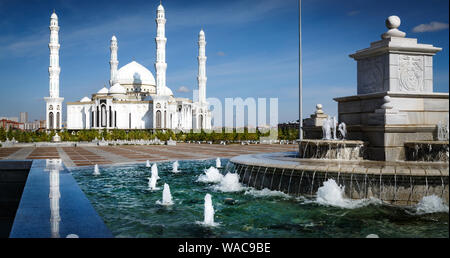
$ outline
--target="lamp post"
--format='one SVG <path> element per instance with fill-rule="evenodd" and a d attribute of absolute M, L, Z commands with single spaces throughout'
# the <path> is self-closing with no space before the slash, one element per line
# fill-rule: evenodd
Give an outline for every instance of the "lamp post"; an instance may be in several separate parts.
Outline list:
<path fill-rule="evenodd" d="M 302 51 L 301 22 L 301 0 L 299 0 L 299 141 L 303 140 L 303 135 L 302 124 L 303 126 L 302 117 Z"/>

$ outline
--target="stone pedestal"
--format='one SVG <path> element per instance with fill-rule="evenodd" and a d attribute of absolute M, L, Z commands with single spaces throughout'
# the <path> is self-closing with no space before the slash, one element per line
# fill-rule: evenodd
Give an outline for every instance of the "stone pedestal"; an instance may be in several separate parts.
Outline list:
<path fill-rule="evenodd" d="M 322 126 L 324 122 L 324 121 L 328 119 L 328 115 L 324 113 L 323 109 L 322 111 L 323 106 L 321 104 L 317 104 L 315 113 L 310 116 L 310 118 L 303 119 L 303 126 L 304 138 L 307 139 L 323 139 Z"/>
<path fill-rule="evenodd" d="M 449 103 L 449 93 L 433 93 L 433 69 L 432 56 L 442 49 L 426 44 L 418 44 L 417 39 L 405 38 L 405 34 L 397 29 L 400 25 L 400 19 L 394 15 L 387 19 L 386 24 L 389 30 L 382 35 L 382 40 L 372 43 L 370 47 L 349 55 L 357 61 L 358 89 L 358 95 L 354 96 L 335 98 L 338 104 L 339 121 L 347 124 L 348 139 L 368 141 L 367 153 L 368 159 L 393 161 L 398 160 L 405 160 L 404 143 L 414 141 L 431 141 L 437 139 L 437 123 L 448 121 Z"/>

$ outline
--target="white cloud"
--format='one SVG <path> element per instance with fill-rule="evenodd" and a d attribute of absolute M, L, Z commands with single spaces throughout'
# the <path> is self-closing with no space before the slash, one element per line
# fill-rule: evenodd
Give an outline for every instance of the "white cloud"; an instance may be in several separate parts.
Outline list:
<path fill-rule="evenodd" d="M 178 88 L 177 91 L 177 92 L 182 93 L 187 93 L 191 91 L 185 86 L 182 86 Z"/>
<path fill-rule="evenodd" d="M 349 16 L 354 16 L 360 13 L 360 11 L 358 10 L 354 10 L 349 12 L 346 14 Z"/>
<path fill-rule="evenodd" d="M 449 24 L 448 23 L 436 22 L 431 22 L 427 24 L 421 24 L 415 27 L 414 27 L 412 31 L 417 33 L 426 32 L 430 32 L 444 30 L 449 28 Z"/>

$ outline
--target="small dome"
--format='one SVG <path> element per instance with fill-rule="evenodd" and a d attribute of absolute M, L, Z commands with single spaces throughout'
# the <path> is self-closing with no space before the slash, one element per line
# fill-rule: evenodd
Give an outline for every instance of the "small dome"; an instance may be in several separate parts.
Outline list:
<path fill-rule="evenodd" d="M 54 11 L 51 16 L 51 19 L 58 19 L 58 17 Z"/>
<path fill-rule="evenodd" d="M 91 100 L 91 99 L 87 97 L 83 97 L 80 101 L 81 102 L 90 102 Z"/>
<path fill-rule="evenodd" d="M 164 87 L 162 91 L 162 94 L 160 95 L 167 96 L 173 96 L 173 93 L 171 89 L 167 87 Z"/>
<path fill-rule="evenodd" d="M 152 85 L 152 86 L 156 85 L 154 76 L 152 74 L 149 70 L 140 64 L 135 61 L 133 61 L 119 69 L 117 74 L 118 82 L 122 85 Z"/>
<path fill-rule="evenodd" d="M 109 93 L 112 94 L 126 94 L 126 89 L 120 85 L 121 84 L 117 82 L 110 88 Z"/>
<path fill-rule="evenodd" d="M 199 34 L 199 35 L 204 36 L 205 34 L 202 28 Z"/>
<path fill-rule="evenodd" d="M 164 6 L 163 8 L 162 4 L 160 4 L 157 9 L 159 11 L 164 11 Z"/>
<path fill-rule="evenodd" d="M 109 90 L 105 87 L 104 87 L 98 91 L 97 94 L 108 94 L 109 92 Z"/>
<path fill-rule="evenodd" d="M 113 41 L 117 41 L 117 39 L 115 35 L 113 35 L 111 39 Z"/>

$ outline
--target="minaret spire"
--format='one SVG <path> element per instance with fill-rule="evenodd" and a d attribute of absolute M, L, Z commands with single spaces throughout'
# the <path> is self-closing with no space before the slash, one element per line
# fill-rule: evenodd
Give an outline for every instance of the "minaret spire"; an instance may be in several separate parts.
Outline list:
<path fill-rule="evenodd" d="M 166 74 L 167 64 L 165 61 L 165 51 L 167 39 L 165 36 L 165 25 L 166 21 L 165 16 L 165 12 L 161 3 L 157 9 L 157 16 L 156 20 L 157 26 L 157 35 L 155 39 L 156 43 L 156 61 L 155 65 L 156 75 L 156 94 L 161 96 L 162 91 L 166 85 Z"/>
<path fill-rule="evenodd" d="M 199 48 L 198 57 L 198 91 L 199 97 L 198 95 L 198 100 L 201 104 L 206 103 L 206 84 L 207 80 L 206 73 L 206 62 L 207 58 L 205 54 L 205 49 L 206 45 L 205 34 L 202 28 L 199 34 L 199 39 L 198 44 Z"/>
<path fill-rule="evenodd" d="M 110 82 L 109 80 L 110 86 L 114 86 L 113 85 L 116 80 L 118 65 L 118 58 L 117 54 L 118 48 L 117 39 L 115 35 L 113 35 L 111 39 L 110 48 L 111 55 L 110 58 Z"/>
<path fill-rule="evenodd" d="M 58 32 L 59 34 L 58 17 L 54 11 L 51 16 L 49 30 L 50 28 L 50 39 L 49 46 L 50 54 L 49 77 L 49 87 L 50 97 L 57 98 L 59 97 L 59 76 L 60 72 L 59 61 L 59 52 L 60 46 L 59 41 L 59 37 Z"/>
<path fill-rule="evenodd" d="M 60 47 L 59 40 L 59 32 L 58 17 L 54 10 L 50 18 L 50 36 L 49 49 L 50 53 L 49 62 L 49 97 L 44 98 L 46 102 L 46 129 L 61 129 L 62 121 L 62 106 L 63 98 L 59 97 L 60 68 L 59 63 L 59 51 Z"/>

